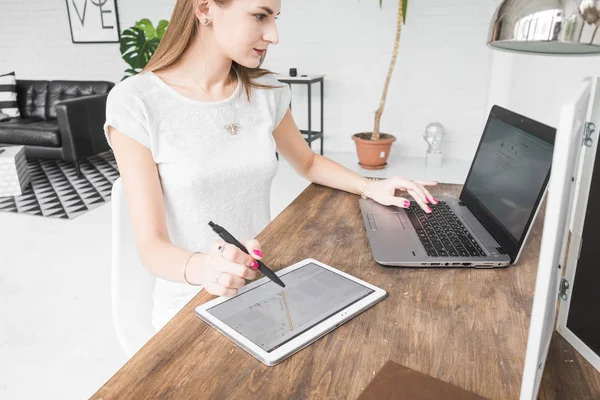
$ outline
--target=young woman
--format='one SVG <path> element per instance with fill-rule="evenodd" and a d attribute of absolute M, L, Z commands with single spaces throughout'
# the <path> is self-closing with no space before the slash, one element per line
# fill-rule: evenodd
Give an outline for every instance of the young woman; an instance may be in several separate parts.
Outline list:
<path fill-rule="evenodd" d="M 276 151 L 290 163 L 298 174 L 315 183 L 357 194 L 363 194 L 384 205 L 409 206 L 409 200 L 393 196 L 396 189 L 406 190 L 426 211 L 430 211 L 427 203 L 436 202 L 425 187 L 435 182 L 415 182 L 399 177 L 373 182 L 310 150 L 298 129 L 289 110 L 290 94 L 288 86 L 280 84 L 271 72 L 260 68 L 268 47 L 278 43 L 276 21 L 281 5 L 280 0 L 177 0 L 167 31 L 153 57 L 142 72 L 116 85 L 108 96 L 105 130 L 119 167 L 134 228 L 138 253 L 145 267 L 158 277 L 154 293 L 153 322 L 157 330 L 197 293 L 201 285 L 211 294 L 230 296 L 256 275 L 256 260 L 261 258 L 260 244 L 254 238 L 270 221 L 270 187 L 277 168 Z M 208 225 L 209 219 L 225 227 L 236 237 L 249 239 L 244 242 L 251 256 L 218 239 Z"/>

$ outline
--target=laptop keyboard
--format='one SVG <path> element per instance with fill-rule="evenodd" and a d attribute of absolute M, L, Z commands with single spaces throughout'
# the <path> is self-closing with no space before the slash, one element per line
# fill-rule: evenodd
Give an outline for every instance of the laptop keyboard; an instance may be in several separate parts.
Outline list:
<path fill-rule="evenodd" d="M 407 208 L 406 212 L 417 233 L 420 240 L 429 256 L 434 257 L 474 257 L 485 256 L 485 254 L 476 241 L 446 203 L 441 201 L 437 204 L 429 204 L 433 212 L 429 214 L 425 213 L 418 204 L 414 204 Z"/>

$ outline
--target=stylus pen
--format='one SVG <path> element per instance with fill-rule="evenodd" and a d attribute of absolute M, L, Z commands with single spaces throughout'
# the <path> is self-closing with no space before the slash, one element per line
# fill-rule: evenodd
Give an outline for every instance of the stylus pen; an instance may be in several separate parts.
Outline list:
<path fill-rule="evenodd" d="M 249 254 L 248 250 L 236 239 L 226 230 L 222 227 L 210 221 L 209 226 L 225 241 L 230 244 L 234 245 L 247 254 Z M 285 288 L 285 285 L 277 275 L 263 263 L 259 260 L 256 260 L 259 266 L 258 269 L 264 275 L 280 286 Z"/>

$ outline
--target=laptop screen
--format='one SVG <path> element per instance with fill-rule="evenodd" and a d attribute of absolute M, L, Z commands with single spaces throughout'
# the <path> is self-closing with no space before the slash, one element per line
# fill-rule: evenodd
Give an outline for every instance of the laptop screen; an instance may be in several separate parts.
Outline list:
<path fill-rule="evenodd" d="M 552 160 L 554 144 L 554 129 L 495 106 L 490 115 L 460 198 L 484 225 L 510 256 L 512 260 L 516 257 L 547 186 Z"/>

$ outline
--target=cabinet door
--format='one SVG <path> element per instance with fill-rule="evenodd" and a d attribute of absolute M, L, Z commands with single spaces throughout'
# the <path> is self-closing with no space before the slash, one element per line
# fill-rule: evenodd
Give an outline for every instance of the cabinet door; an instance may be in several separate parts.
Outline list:
<path fill-rule="evenodd" d="M 586 120 L 594 122 L 596 131 L 592 136 L 593 142 L 589 147 L 584 146 L 582 162 L 580 172 L 580 181 L 573 218 L 573 227 L 565 276 L 568 286 L 566 293 L 566 300 L 561 301 L 557 329 L 559 333 L 600 372 L 600 209 L 598 205 L 600 198 L 600 154 L 596 151 L 599 138 L 597 130 L 600 129 L 600 95 L 596 93 L 592 115 Z"/>

